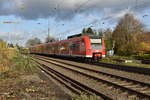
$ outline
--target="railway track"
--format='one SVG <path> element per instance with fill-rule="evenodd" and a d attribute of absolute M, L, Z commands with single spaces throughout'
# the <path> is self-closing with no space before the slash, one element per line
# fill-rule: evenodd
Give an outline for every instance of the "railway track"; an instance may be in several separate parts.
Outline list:
<path fill-rule="evenodd" d="M 102 62 L 97 62 L 99 63 L 94 63 L 94 65 L 97 65 L 106 67 L 115 69 L 122 70 L 129 72 L 132 72 L 141 74 L 145 74 L 150 75 L 150 68 L 141 68 L 134 66 L 123 65 L 115 64 L 106 63 Z"/>
<path fill-rule="evenodd" d="M 128 68 L 128 70 L 131 70 L 129 72 L 125 70 L 122 70 L 121 68 L 117 69 L 119 68 L 116 69 L 109 67 L 106 66 L 106 67 L 98 65 L 95 65 L 95 62 L 92 66 L 91 62 L 90 64 L 88 63 L 89 64 L 73 61 L 71 59 L 71 61 L 67 59 L 67 60 L 52 58 L 47 57 L 43 56 L 38 56 L 41 57 L 46 57 L 44 58 L 48 59 L 62 63 L 76 67 L 79 67 L 83 69 L 83 68 L 87 70 L 90 69 L 97 73 L 101 73 L 104 74 L 109 75 L 113 76 L 112 75 L 126 78 L 127 79 L 133 80 L 144 83 L 148 84 L 146 83 L 150 84 L 150 74 L 147 74 L 142 71 L 141 70 L 139 67 L 139 71 L 141 71 L 141 73 L 137 73 L 133 71 L 132 73 L 132 70 L 134 67 L 124 68 L 122 69 L 126 69 Z M 125 66 L 121 66 L 119 67 L 123 67 Z M 144 69 L 147 70 L 147 68 Z M 148 71 L 150 72 L 149 69 Z M 114 64 L 113 66 L 115 66 Z M 78 66 L 79 65 L 81 66 Z"/>
<path fill-rule="evenodd" d="M 133 66 L 126 65 L 114 64 L 102 62 L 92 62 L 88 60 L 89 61 L 85 61 L 81 59 L 70 58 L 69 56 L 69 58 L 65 57 L 66 58 L 59 56 L 53 56 L 51 57 L 56 58 L 60 59 L 58 58 L 71 61 L 75 61 L 81 63 L 86 63 L 87 65 L 87 63 L 91 65 L 102 66 L 100 67 L 105 67 L 113 69 L 115 69 L 123 71 L 135 73 L 147 75 L 150 75 L 150 68 L 145 68 Z M 43 55 L 46 56 L 50 56 L 48 55 Z"/>
<path fill-rule="evenodd" d="M 44 66 L 44 70 L 43 67 L 39 67 L 45 71 L 43 72 L 50 73 L 48 74 L 53 73 L 53 76 L 57 77 L 57 79 L 62 80 L 60 81 L 65 80 L 65 85 L 66 87 L 68 83 L 76 89 L 82 91 L 87 92 L 85 93 L 93 94 L 93 93 L 105 99 L 120 100 L 118 99 L 123 98 L 126 100 L 130 99 L 131 100 L 149 100 L 150 98 L 150 84 L 127 78 L 116 75 L 109 74 L 101 71 L 96 70 L 91 67 L 91 68 L 84 67 L 79 65 L 75 65 L 51 58 L 44 57 L 40 56 L 35 56 L 33 59 L 41 65 Z"/>
<path fill-rule="evenodd" d="M 110 98 L 107 96 L 99 92 L 98 91 L 88 87 L 88 86 L 85 85 L 66 76 L 50 68 L 49 67 L 38 62 L 37 63 L 39 64 L 37 64 L 40 69 L 47 74 L 46 75 L 46 76 L 50 75 L 50 76 L 62 84 L 74 93 L 78 95 L 79 95 L 84 92 L 84 93 L 92 95 L 97 95 L 101 97 L 98 99 L 102 100 L 104 99 L 105 100 L 112 100 L 114 99 Z"/>

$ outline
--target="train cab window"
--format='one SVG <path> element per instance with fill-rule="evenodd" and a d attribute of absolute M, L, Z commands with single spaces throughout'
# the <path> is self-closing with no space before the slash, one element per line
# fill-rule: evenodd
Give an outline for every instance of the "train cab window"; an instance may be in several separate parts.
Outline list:
<path fill-rule="evenodd" d="M 102 49 L 102 39 L 90 39 L 91 43 L 92 50 L 93 49 Z"/>
<path fill-rule="evenodd" d="M 102 49 L 102 45 L 99 43 L 91 43 L 92 49 Z"/>

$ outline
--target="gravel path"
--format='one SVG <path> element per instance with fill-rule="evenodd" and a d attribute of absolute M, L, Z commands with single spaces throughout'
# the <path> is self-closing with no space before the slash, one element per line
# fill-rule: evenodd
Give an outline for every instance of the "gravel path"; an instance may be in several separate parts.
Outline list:
<path fill-rule="evenodd" d="M 9 72 L 6 77 L 7 78 L 3 78 L 0 74 L 0 100 L 72 100 L 71 96 L 70 96 L 64 92 L 61 88 L 52 81 L 46 77 L 40 72 L 38 74 L 34 73 L 26 73 L 19 71 L 21 72 Z"/>

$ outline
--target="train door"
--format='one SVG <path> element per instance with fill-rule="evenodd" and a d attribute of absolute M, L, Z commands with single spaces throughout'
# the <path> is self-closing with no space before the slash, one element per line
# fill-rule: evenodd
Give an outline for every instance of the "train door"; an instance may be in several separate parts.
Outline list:
<path fill-rule="evenodd" d="M 72 41 L 70 41 L 69 44 L 69 54 L 71 57 L 72 53 Z"/>
<path fill-rule="evenodd" d="M 81 39 L 80 47 L 80 51 L 81 55 L 85 56 L 86 54 L 85 42 L 84 39 Z"/>

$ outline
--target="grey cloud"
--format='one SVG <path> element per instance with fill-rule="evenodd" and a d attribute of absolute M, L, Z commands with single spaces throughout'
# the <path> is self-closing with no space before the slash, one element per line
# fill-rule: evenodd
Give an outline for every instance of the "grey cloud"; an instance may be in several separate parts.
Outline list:
<path fill-rule="evenodd" d="M 74 17 L 75 15 L 80 14 L 90 14 L 91 12 L 106 13 L 105 7 L 106 8 L 110 9 L 111 13 L 116 13 L 129 8 L 131 10 L 137 12 L 141 10 L 143 10 L 149 7 L 150 3 L 150 0 L 110 0 L 0 0 L 0 15 L 14 15 L 20 17 L 24 19 L 34 20 L 40 18 L 46 18 L 50 17 L 54 18 L 58 20 L 70 19 Z"/>

